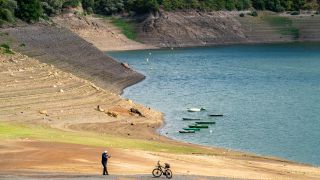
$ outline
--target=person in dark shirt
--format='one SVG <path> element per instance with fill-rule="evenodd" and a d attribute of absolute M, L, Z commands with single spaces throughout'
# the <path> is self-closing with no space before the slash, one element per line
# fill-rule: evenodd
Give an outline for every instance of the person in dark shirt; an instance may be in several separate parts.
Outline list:
<path fill-rule="evenodd" d="M 107 165 L 108 159 L 112 156 L 107 154 L 109 153 L 106 151 L 105 150 L 102 154 L 102 158 L 101 162 L 103 166 L 103 175 L 109 175 L 107 168 Z"/>

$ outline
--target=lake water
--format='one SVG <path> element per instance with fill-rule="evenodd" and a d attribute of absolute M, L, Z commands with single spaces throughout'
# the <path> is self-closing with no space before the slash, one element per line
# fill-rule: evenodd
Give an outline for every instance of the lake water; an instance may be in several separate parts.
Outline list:
<path fill-rule="evenodd" d="M 127 62 L 136 70 L 146 75 L 146 80 L 124 90 L 123 96 L 156 109 L 165 113 L 165 126 L 159 131 L 164 135 L 180 140 L 205 145 L 214 146 L 256 153 L 255 154 L 276 156 L 295 161 L 307 163 L 320 166 L 320 44 L 293 43 L 295 44 L 249 45 L 221 46 L 206 48 L 194 48 L 167 50 L 154 50 L 119 52 L 109 52 L 108 54 L 122 62 Z M 204 129 L 194 134 L 181 134 L 177 132 L 193 122 L 187 121 L 182 121 L 182 117 L 199 117 L 209 121 L 216 120 L 216 125 L 211 125 L 209 129 Z M 191 107 L 205 107 L 207 111 L 192 113 L 185 111 Z M 207 115 L 211 113 L 222 113 L 226 116 L 219 118 L 211 118 Z"/>

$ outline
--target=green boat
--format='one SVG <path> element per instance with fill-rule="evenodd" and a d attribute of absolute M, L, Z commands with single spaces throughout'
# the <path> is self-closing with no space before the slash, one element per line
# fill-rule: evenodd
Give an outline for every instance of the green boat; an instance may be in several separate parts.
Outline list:
<path fill-rule="evenodd" d="M 199 118 L 182 118 L 182 120 L 187 121 L 191 121 L 202 120 Z"/>
<path fill-rule="evenodd" d="M 193 130 L 186 130 L 188 131 L 185 130 L 183 131 L 179 131 L 179 133 L 195 133 L 195 131 Z"/>
<path fill-rule="evenodd" d="M 190 131 L 190 130 L 193 131 L 200 131 L 200 129 L 198 128 L 183 128 L 183 130 Z"/>
<path fill-rule="evenodd" d="M 196 124 L 194 125 L 190 125 L 187 127 L 192 128 L 208 128 L 208 125 L 200 125 Z"/>
<path fill-rule="evenodd" d="M 197 124 L 216 124 L 216 122 L 211 121 L 207 122 L 209 121 L 204 122 L 206 121 L 202 121 L 198 122 L 194 122 Z"/>
<path fill-rule="evenodd" d="M 209 114 L 209 116 L 214 117 L 222 117 L 224 115 L 222 114 Z"/>

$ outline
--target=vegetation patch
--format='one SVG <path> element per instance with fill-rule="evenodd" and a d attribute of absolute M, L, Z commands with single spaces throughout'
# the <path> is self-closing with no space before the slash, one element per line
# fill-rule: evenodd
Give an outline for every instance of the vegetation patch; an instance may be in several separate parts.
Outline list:
<path fill-rule="evenodd" d="M 295 38 L 299 38 L 299 29 L 295 27 L 294 28 L 293 22 L 290 18 L 286 17 L 276 16 L 267 16 L 263 18 L 263 19 L 272 26 L 276 27 L 282 35 L 290 35 L 294 37 Z"/>
<path fill-rule="evenodd" d="M 209 154 L 213 155 L 212 151 L 208 149 L 197 148 L 191 147 L 186 147 L 182 145 L 178 145 L 167 143 L 136 139 L 132 139 L 107 135 L 103 135 L 94 133 L 86 132 L 68 132 L 47 127 L 41 126 L 36 126 L 17 124 L 8 123 L 0 122 L 0 140 L 21 139 L 28 138 L 32 139 L 45 141 L 66 143 L 86 145 L 101 147 L 110 147 L 115 148 L 130 149 L 143 150 L 157 152 L 165 152 L 183 154 L 190 154 L 194 153 L 199 154 Z"/>
<path fill-rule="evenodd" d="M 9 36 L 9 33 L 7 32 L 0 32 L 0 37 L 5 36 Z"/>
<path fill-rule="evenodd" d="M 9 45 L 9 44 L 4 43 L 0 45 L 1 49 L 2 49 L 3 53 L 8 54 L 14 54 L 14 53 L 11 49 Z"/>
<path fill-rule="evenodd" d="M 136 40 L 137 36 L 135 29 L 135 27 L 134 23 L 128 20 L 123 19 L 115 17 L 110 17 L 110 19 L 112 23 L 113 24 L 120 29 L 123 34 L 129 39 L 134 40 Z"/>

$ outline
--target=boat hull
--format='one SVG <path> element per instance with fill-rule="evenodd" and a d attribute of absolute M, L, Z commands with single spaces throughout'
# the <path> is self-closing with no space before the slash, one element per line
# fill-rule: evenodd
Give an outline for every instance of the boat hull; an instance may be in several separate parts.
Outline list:
<path fill-rule="evenodd" d="M 197 124 L 216 124 L 216 122 L 194 122 Z"/>
<path fill-rule="evenodd" d="M 194 129 L 193 131 L 189 130 L 187 131 L 179 131 L 179 133 L 195 133 Z"/>
<path fill-rule="evenodd" d="M 208 126 L 206 125 L 190 125 L 187 127 L 192 128 L 208 128 Z"/>
<path fill-rule="evenodd" d="M 200 131 L 200 129 L 198 128 L 183 128 L 183 130 L 190 131 L 190 130 L 195 131 Z"/>
<path fill-rule="evenodd" d="M 191 121 L 202 120 L 199 118 L 182 118 L 182 120 L 187 121 Z"/>

